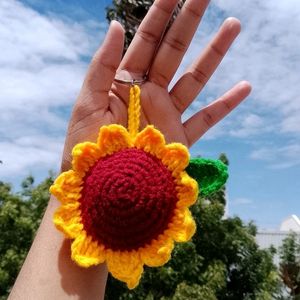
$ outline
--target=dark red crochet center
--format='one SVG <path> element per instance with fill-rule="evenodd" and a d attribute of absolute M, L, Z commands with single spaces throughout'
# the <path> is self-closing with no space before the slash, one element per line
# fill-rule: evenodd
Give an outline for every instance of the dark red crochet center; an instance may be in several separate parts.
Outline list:
<path fill-rule="evenodd" d="M 170 171 L 155 157 L 139 149 L 131 148 L 113 154 L 98 161 L 86 177 L 83 188 L 81 202 L 82 221 L 88 234 L 108 248 L 115 250 L 133 250 L 150 243 L 152 239 L 157 238 L 167 227 L 173 215 L 176 201 L 177 200 L 174 180 Z"/>

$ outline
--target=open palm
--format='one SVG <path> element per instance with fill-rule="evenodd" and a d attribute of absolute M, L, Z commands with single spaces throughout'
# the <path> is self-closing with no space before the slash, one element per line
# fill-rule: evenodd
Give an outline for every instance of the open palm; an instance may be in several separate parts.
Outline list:
<path fill-rule="evenodd" d="M 154 125 L 165 135 L 167 142 L 181 142 L 189 147 L 196 141 L 211 127 L 220 120 L 239 104 L 250 92 L 251 88 L 248 82 L 243 81 L 239 83 L 221 97 L 202 109 L 182 124 L 181 115 L 197 96 L 213 73 L 240 31 L 240 24 L 238 20 L 230 18 L 225 21 L 216 35 L 199 56 L 172 88 L 168 89 L 170 83 L 189 45 L 209 1 L 205 0 L 187 0 L 180 13 L 165 35 L 165 29 L 178 1 L 172 0 L 156 0 L 141 24 L 123 59 L 124 31 L 120 24 L 116 22 L 112 22 L 103 44 L 96 53 L 90 66 L 80 93 L 74 108 L 70 122 L 64 150 L 62 170 L 70 169 L 71 150 L 76 143 L 89 140 L 95 141 L 100 127 L 108 124 L 117 123 L 127 127 L 127 111 L 130 85 L 116 81 L 115 78 L 123 80 L 142 79 L 147 73 L 147 79 L 141 86 L 141 128 L 150 123 Z"/>

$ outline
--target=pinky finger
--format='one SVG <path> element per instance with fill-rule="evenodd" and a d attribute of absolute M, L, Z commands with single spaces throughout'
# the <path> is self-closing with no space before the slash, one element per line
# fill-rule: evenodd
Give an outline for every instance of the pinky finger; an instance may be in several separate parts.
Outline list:
<path fill-rule="evenodd" d="M 190 118 L 186 121 L 183 125 L 185 129 L 187 139 L 190 147 L 203 135 L 212 127 L 221 120 L 243 101 L 251 92 L 251 88 L 250 84 L 246 81 L 242 81 L 237 84 L 218 99 L 212 103 L 205 107 Z"/>

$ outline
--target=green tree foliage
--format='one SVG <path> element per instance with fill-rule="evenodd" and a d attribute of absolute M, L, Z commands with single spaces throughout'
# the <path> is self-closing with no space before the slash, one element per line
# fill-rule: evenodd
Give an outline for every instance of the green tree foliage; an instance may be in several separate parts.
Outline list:
<path fill-rule="evenodd" d="M 177 244 L 172 255 L 172 259 L 165 266 L 158 268 L 146 268 L 140 284 L 135 290 L 130 291 L 121 283 L 109 277 L 106 296 L 106 300 L 115 299 L 127 300 L 132 299 L 140 300 L 145 299 L 173 300 L 186 299 L 225 299 L 230 300 L 251 299 L 272 300 L 277 295 L 279 278 L 276 268 L 272 262 L 273 252 L 259 249 L 255 241 L 256 227 L 251 223 L 245 225 L 239 217 L 224 219 L 225 191 L 225 186 L 219 192 L 214 194 L 208 199 L 199 199 L 197 204 L 192 207 L 192 212 L 197 224 L 197 232 L 190 243 Z M 223 155 L 219 158 L 228 163 L 227 157 Z"/>
<path fill-rule="evenodd" d="M 276 292 L 278 277 L 272 261 L 272 252 L 258 249 L 254 239 L 256 231 L 254 224 L 245 225 L 238 217 L 224 219 L 225 187 L 218 200 L 216 195 L 209 199 L 200 199 L 192 209 L 193 214 L 196 220 L 198 229 L 196 234 L 191 242 L 176 245 L 170 262 L 161 268 L 146 268 L 140 285 L 134 290 L 130 291 L 121 283 L 109 276 L 106 299 L 158 299 L 162 300 L 191 299 L 272 299 Z M 22 191 L 14 193 L 9 184 L 0 183 L 0 228 L 1 232 L 0 247 L 0 299 L 5 299 L 12 286 L 29 249 L 49 198 L 48 190 L 53 181 L 52 175 L 35 187 L 33 177 L 27 177 L 22 184 Z"/>
<path fill-rule="evenodd" d="M 300 299 L 300 241 L 299 237 L 296 233 L 292 233 L 286 238 L 285 238 L 279 250 L 280 260 L 280 276 L 283 282 L 288 289 L 288 293 L 289 293 L 292 299 Z"/>
<path fill-rule="evenodd" d="M 36 187 L 34 187 L 34 180 L 32 176 L 27 177 L 22 184 L 22 190 L 15 194 L 9 184 L 0 181 L 0 230 L 1 234 L 0 243 L 0 299 L 6 299 L 26 256 L 34 237 L 36 231 L 39 225 L 49 198 L 49 188 L 53 181 L 52 174 Z"/>

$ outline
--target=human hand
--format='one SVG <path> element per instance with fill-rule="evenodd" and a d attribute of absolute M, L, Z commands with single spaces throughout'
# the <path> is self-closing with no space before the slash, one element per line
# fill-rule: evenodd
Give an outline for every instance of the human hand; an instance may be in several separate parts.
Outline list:
<path fill-rule="evenodd" d="M 188 47 L 203 14 L 208 4 L 209 0 L 187 0 L 180 13 L 166 34 L 164 32 L 177 1 L 173 0 L 156 0 L 141 24 L 123 59 L 124 31 L 121 25 L 116 22 L 112 22 L 103 44 L 96 53 L 91 63 L 79 96 L 73 110 L 69 126 L 63 155 L 62 170 L 68 170 L 71 165 L 71 150 L 75 144 L 85 141 L 96 141 L 100 126 L 115 123 L 127 126 L 127 110 L 130 86 L 114 81 L 116 77 L 120 79 L 138 79 L 147 74 L 147 81 L 141 85 L 141 128 L 151 123 L 155 126 L 165 135 L 167 142 L 180 142 L 189 147 L 194 143 L 210 128 L 230 112 L 250 93 L 251 88 L 248 82 L 240 82 L 219 98 L 198 112 L 182 124 L 181 117 L 186 109 L 199 94 L 219 64 L 234 40 L 240 31 L 240 22 L 236 19 L 230 18 L 225 21 L 216 35 L 190 67 L 169 91 L 168 87 Z"/>

